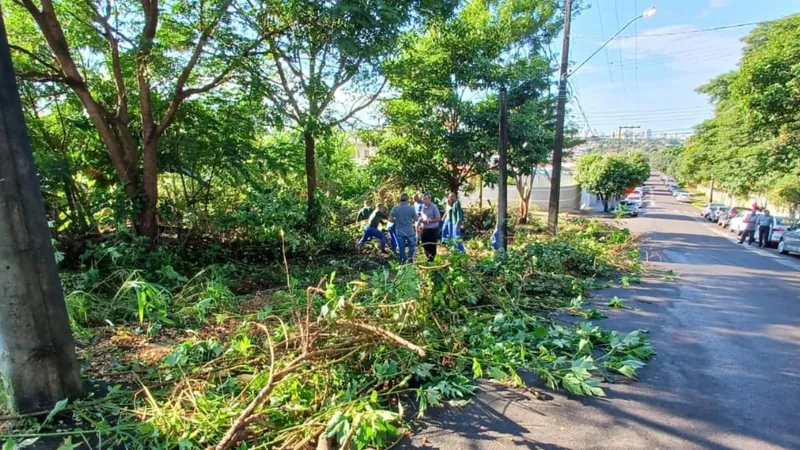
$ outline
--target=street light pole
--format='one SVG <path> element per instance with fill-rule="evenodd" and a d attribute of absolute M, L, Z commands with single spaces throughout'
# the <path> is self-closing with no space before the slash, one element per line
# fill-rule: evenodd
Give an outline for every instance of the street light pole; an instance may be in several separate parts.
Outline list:
<path fill-rule="evenodd" d="M 548 209 L 548 229 L 552 235 L 557 235 L 560 197 L 561 177 L 561 170 L 563 153 L 564 130 L 567 82 L 568 73 L 570 29 L 572 0 L 566 0 L 565 11 L 564 36 L 562 46 L 556 115 L 556 126 L 552 164 L 550 194 Z"/>
<path fill-rule="evenodd" d="M 548 207 L 548 229 L 552 235 L 556 235 L 558 227 L 558 215 L 560 203 L 561 171 L 563 152 L 566 95 L 567 79 L 573 74 L 629 26 L 639 19 L 652 17 L 656 12 L 656 7 L 649 8 L 640 15 L 632 19 L 627 23 L 572 71 L 568 73 L 568 58 L 570 34 L 571 10 L 572 0 L 565 0 L 565 13 L 564 34 L 562 46 L 556 115 L 556 126 L 554 144 L 550 195 Z"/>

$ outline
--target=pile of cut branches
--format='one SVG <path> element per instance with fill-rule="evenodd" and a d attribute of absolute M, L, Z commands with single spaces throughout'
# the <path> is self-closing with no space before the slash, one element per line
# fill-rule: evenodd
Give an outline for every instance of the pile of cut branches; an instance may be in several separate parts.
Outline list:
<path fill-rule="evenodd" d="M 562 388 L 576 395 L 604 395 L 600 381 L 618 376 L 632 378 L 654 353 L 641 330 L 622 335 L 587 322 L 566 325 L 551 314 L 574 303 L 596 277 L 637 266 L 630 259 L 637 254 L 634 239 L 626 232 L 593 222 L 572 223 L 573 236 L 556 239 L 517 235 L 516 245 L 505 256 L 452 254 L 429 265 L 397 265 L 362 275 L 359 280 L 337 280 L 333 273 L 315 286 L 276 292 L 263 310 L 251 315 L 218 314 L 215 322 L 234 324 L 224 336 L 190 340 L 174 347 L 158 367 L 143 371 L 132 395 L 119 386 L 105 400 L 67 405 L 77 426 L 69 431 L 70 440 L 77 435 L 88 441 L 101 435 L 104 444 L 124 445 L 130 448 L 212 448 L 226 450 L 246 444 L 248 448 L 280 449 L 388 447 L 400 437 L 402 422 L 415 415 L 421 417 L 429 407 L 449 403 L 463 406 L 476 389 L 474 380 L 485 377 L 528 390 L 519 373 L 534 372 L 550 389 Z"/>

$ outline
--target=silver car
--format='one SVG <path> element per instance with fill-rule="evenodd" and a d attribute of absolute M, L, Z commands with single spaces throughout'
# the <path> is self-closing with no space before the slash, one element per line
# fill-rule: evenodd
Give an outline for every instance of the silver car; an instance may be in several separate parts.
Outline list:
<path fill-rule="evenodd" d="M 789 230 L 796 228 L 798 223 L 797 219 L 795 219 L 788 217 L 773 216 L 774 218 L 772 222 L 770 231 L 769 240 L 770 243 L 779 243 L 783 235 Z"/>
<path fill-rule="evenodd" d="M 800 230 L 796 229 L 792 230 L 784 233 L 780 240 L 778 244 L 778 251 L 782 254 L 787 254 L 791 252 L 800 253 Z"/>

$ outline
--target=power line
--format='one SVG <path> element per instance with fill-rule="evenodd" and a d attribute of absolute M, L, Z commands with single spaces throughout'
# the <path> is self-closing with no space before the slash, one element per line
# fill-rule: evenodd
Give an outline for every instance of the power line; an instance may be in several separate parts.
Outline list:
<path fill-rule="evenodd" d="M 638 36 L 641 38 L 660 37 L 693 34 L 720 31 L 745 27 L 754 26 L 776 22 L 782 19 L 773 19 L 775 20 L 770 20 L 729 25 L 697 30 L 692 30 L 661 33 L 646 33 Z M 572 39 L 599 39 L 602 37 L 586 35 L 577 35 L 569 37 Z M 614 40 L 625 39 L 624 35 L 616 38 Z"/>
<path fill-rule="evenodd" d="M 600 26 L 601 35 L 604 43 L 606 39 L 605 35 L 603 20 L 601 10 L 600 0 L 597 0 L 597 8 Z M 606 64 L 608 69 L 610 81 L 613 86 L 613 82 L 614 84 L 613 78 L 609 55 L 607 45 L 604 48 L 606 59 Z"/>
<path fill-rule="evenodd" d="M 624 65 L 622 59 L 623 59 L 621 46 L 617 45 L 618 50 L 620 62 L 620 74 L 622 82 L 624 83 Z M 618 0 L 614 0 L 614 4 L 616 23 L 617 29 L 621 28 L 620 26 L 617 1 Z"/>
<path fill-rule="evenodd" d="M 634 66 L 634 72 L 635 84 L 634 97 L 638 102 L 638 38 L 638 23 L 634 21 L 634 57 L 635 61 Z M 638 14 L 638 4 L 637 0 L 634 0 L 634 8 L 635 14 Z"/>
<path fill-rule="evenodd" d="M 587 116 L 581 105 L 579 100 L 577 96 L 573 94 L 571 98 L 575 100 L 577 106 L 585 122 L 589 132 L 594 136 L 598 135 L 597 134 L 596 130 L 593 129 L 590 124 Z M 571 82 L 569 79 L 568 84 L 571 88 Z"/>

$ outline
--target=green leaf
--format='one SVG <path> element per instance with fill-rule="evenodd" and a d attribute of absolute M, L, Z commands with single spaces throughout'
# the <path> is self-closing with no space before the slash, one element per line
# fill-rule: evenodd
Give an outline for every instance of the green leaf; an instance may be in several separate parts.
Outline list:
<path fill-rule="evenodd" d="M 68 405 L 69 400 L 70 399 L 66 398 L 59 401 L 55 404 L 53 408 L 50 412 L 46 417 L 44 421 L 39 427 L 40 431 L 45 424 L 49 422 L 58 414 Z"/>
<path fill-rule="evenodd" d="M 488 376 L 493 379 L 498 381 L 502 381 L 506 379 L 508 376 L 504 371 L 499 368 L 495 366 L 490 366 L 488 370 Z"/>
<path fill-rule="evenodd" d="M 411 368 L 411 372 L 421 379 L 428 379 L 432 377 L 431 371 L 434 367 L 434 365 L 430 363 L 421 363 Z"/>
<path fill-rule="evenodd" d="M 472 371 L 473 369 L 473 376 L 476 380 L 483 377 L 483 371 L 481 365 L 477 359 L 478 358 L 473 358 Z"/>

